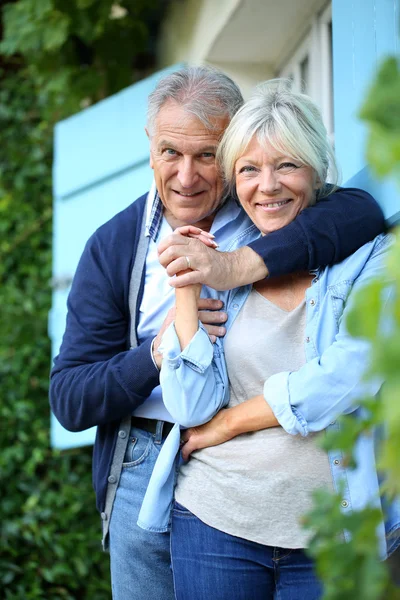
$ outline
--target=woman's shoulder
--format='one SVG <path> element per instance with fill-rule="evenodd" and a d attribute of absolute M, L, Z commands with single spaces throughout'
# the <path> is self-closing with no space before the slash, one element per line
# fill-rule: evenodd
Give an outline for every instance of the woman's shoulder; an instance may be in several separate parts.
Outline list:
<path fill-rule="evenodd" d="M 394 236 L 391 234 L 385 234 L 381 233 L 369 242 L 365 244 L 352 254 L 341 262 L 330 266 L 324 270 L 323 275 L 326 279 L 328 285 L 336 284 L 339 280 L 345 280 L 350 283 L 359 277 L 361 273 L 369 263 L 373 264 L 378 273 L 380 268 L 383 270 L 386 259 L 386 256 L 394 241 Z"/>

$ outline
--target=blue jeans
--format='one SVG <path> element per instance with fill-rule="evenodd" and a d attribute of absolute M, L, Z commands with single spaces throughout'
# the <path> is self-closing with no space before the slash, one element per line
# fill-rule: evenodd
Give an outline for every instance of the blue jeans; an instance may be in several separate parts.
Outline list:
<path fill-rule="evenodd" d="M 293 550 L 266 546 L 224 533 L 205 524 L 179 504 L 175 503 L 172 520 L 171 545 L 172 563 L 176 600 L 244 600 L 316 600 L 322 598 L 322 587 L 315 575 L 312 560 L 300 549 Z"/>
<path fill-rule="evenodd" d="M 150 476 L 162 445 L 161 427 L 159 422 L 155 436 L 135 426 L 131 428 L 126 454 L 111 516 L 109 533 L 111 568 L 112 594 L 114 600 L 174 600 L 173 584 L 170 557 L 170 533 L 154 533 L 146 531 L 137 526 L 137 519 Z"/>

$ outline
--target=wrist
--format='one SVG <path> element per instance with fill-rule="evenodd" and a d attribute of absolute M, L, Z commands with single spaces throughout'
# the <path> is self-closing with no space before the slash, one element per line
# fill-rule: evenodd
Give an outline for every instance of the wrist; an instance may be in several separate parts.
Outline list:
<path fill-rule="evenodd" d="M 151 344 L 150 351 L 152 361 L 158 372 L 159 370 L 160 372 L 162 361 L 162 356 L 158 349 L 159 348 L 155 349 L 155 341 L 157 340 L 157 336 L 152 340 Z"/>
<path fill-rule="evenodd" d="M 227 440 L 231 439 L 243 433 L 243 430 L 241 426 L 241 422 L 237 410 L 234 409 L 237 407 L 232 407 L 225 409 L 221 410 L 219 414 L 221 417 L 224 430 L 225 431 Z"/>
<path fill-rule="evenodd" d="M 261 256 L 249 247 L 245 246 L 232 252 L 233 264 L 233 274 L 236 280 L 235 287 L 250 284 L 265 279 L 268 275 L 268 270 Z"/>

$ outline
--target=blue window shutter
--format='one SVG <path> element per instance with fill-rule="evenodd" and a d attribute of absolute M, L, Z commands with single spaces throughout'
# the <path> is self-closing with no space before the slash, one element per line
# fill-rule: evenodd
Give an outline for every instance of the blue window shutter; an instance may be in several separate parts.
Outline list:
<path fill-rule="evenodd" d="M 149 166 L 149 144 L 145 132 L 147 99 L 160 77 L 180 67 L 176 65 L 153 75 L 129 87 L 109 98 L 57 124 L 55 130 L 53 178 L 54 211 L 53 234 L 53 284 L 52 307 L 49 316 L 49 334 L 52 344 L 52 357 L 57 355 L 65 328 L 66 302 L 72 278 L 86 241 L 97 228 L 148 190 L 152 181 L 152 172 Z M 51 442 L 53 447 L 64 449 L 91 444 L 94 440 L 95 428 L 79 433 L 72 433 L 65 430 L 52 414 L 51 421 Z"/>
<path fill-rule="evenodd" d="M 399 56 L 400 40 L 398 24 L 398 17 L 400 13 L 400 0 L 387 0 L 380 2 L 373 0 L 332 0 L 333 38 L 334 106 L 335 134 L 335 147 L 337 158 L 342 170 L 344 185 L 360 187 L 370 192 L 380 203 L 389 225 L 400 221 L 400 196 L 398 188 L 392 180 L 378 181 L 371 174 L 366 164 L 365 153 L 367 134 L 366 126 L 357 117 L 367 91 L 377 72 L 377 68 L 384 58 L 390 54 Z"/>

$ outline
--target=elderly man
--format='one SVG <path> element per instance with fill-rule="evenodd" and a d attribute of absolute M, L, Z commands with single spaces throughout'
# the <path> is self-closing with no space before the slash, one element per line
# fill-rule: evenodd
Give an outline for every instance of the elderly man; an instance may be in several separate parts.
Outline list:
<path fill-rule="evenodd" d="M 93 475 L 98 507 L 103 521 L 104 543 L 110 547 L 113 599 L 168 600 L 174 597 L 169 555 L 169 535 L 143 531 L 136 523 L 147 484 L 160 448 L 172 425 L 172 419 L 163 404 L 159 384 L 160 356 L 157 351 L 162 333 L 170 322 L 174 296 L 168 277 L 190 266 L 194 270 L 180 279 L 180 284 L 196 280 L 218 289 L 228 289 L 276 274 L 313 268 L 342 259 L 383 230 L 383 217 L 375 202 L 360 190 L 340 190 L 310 210 L 306 209 L 288 226 L 232 253 L 221 251 L 229 249 L 230 238 L 249 226 L 249 221 L 233 198 L 224 198 L 224 188 L 215 160 L 217 146 L 227 124 L 242 103 L 240 91 L 226 75 L 208 67 L 189 67 L 162 79 L 149 99 L 148 134 L 155 180 L 154 188 L 97 230 L 87 243 L 78 267 L 69 297 L 67 324 L 61 348 L 52 370 L 50 396 L 53 411 L 63 426 L 75 432 L 97 425 L 93 464 Z M 220 301 L 200 300 L 199 317 L 208 328 L 210 336 L 224 335 L 224 315 Z M 195 225 L 215 235 L 219 245 L 219 251 L 202 246 L 202 255 L 192 253 L 192 246 L 202 242 L 172 232 L 181 225 Z M 171 235 L 175 244 L 165 251 L 161 241 Z M 159 264 L 157 247 L 160 242 L 161 260 L 167 271 Z M 278 251 L 282 246 L 289 249 L 284 254 Z"/>

